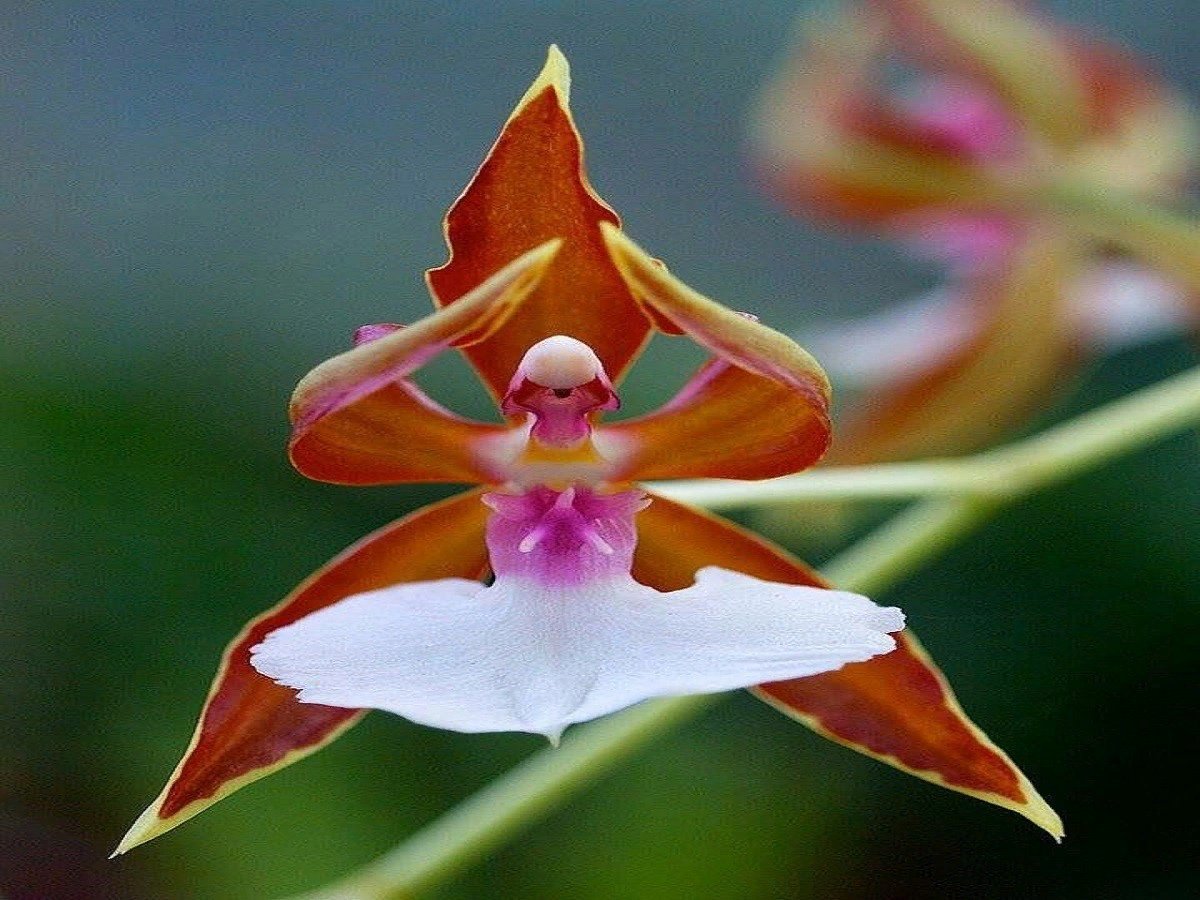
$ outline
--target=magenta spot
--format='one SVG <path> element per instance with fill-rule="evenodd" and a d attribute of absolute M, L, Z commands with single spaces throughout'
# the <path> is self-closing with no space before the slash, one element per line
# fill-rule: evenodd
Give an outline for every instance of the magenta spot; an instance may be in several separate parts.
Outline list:
<path fill-rule="evenodd" d="M 613 493 L 600 493 L 584 488 L 572 487 L 560 492 L 540 485 L 521 494 L 489 493 L 482 499 L 493 511 L 487 526 L 487 542 L 493 569 L 498 577 L 520 577 L 533 579 L 546 584 L 574 584 L 615 575 L 629 576 L 636 541 L 635 515 L 649 503 L 643 492 L 636 490 Z"/>
<path fill-rule="evenodd" d="M 358 346 L 386 336 L 402 329 L 405 326 L 389 323 L 379 323 L 360 326 L 355 331 L 353 337 L 354 346 Z"/>

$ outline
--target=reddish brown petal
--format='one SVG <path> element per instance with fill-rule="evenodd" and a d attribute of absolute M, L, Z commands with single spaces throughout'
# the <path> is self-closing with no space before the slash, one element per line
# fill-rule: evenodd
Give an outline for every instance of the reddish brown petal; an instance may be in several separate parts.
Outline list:
<path fill-rule="evenodd" d="M 452 345 L 465 346 L 488 337 L 512 314 L 517 304 L 526 299 L 541 279 L 561 246 L 560 240 L 541 241 L 522 255 L 515 254 L 471 286 L 454 305 L 440 310 L 412 325 L 359 344 L 353 349 L 325 361 L 308 373 L 296 386 L 288 412 L 296 428 L 308 427 L 316 420 L 349 404 L 399 378 L 410 374 L 439 352 Z"/>
<path fill-rule="evenodd" d="M 543 241 L 561 237 L 564 247 L 519 312 L 487 340 L 465 351 L 495 396 L 502 396 L 525 350 L 541 339 L 558 333 L 577 338 L 593 348 L 615 381 L 647 340 L 651 328 L 606 254 L 599 231 L 600 222 L 618 224 L 617 215 L 595 194 L 583 168 L 583 146 L 569 109 L 569 73 L 565 58 L 552 47 L 545 67 L 515 109 L 481 167 L 447 215 L 445 230 L 451 256 L 446 264 L 427 273 L 429 284 L 438 305 L 452 304 L 486 275 Z"/>
<path fill-rule="evenodd" d="M 698 342 L 715 356 L 671 402 L 649 416 L 605 426 L 598 436 L 597 447 L 616 463 L 613 479 L 700 477 L 766 478 L 794 472 L 816 463 L 829 442 L 828 381 L 816 361 L 789 338 L 692 291 L 616 229 L 605 225 L 603 229 L 613 257 L 636 297 L 672 328 Z"/>
<path fill-rule="evenodd" d="M 1062 823 L 1011 760 L 966 717 L 942 675 L 908 630 L 897 635 L 899 647 L 892 653 L 830 673 L 760 686 L 755 692 L 768 702 L 827 737 L 924 779 L 1020 813 L 1058 838 L 1062 836 Z M 639 542 L 634 564 L 635 578 L 660 590 L 676 590 L 692 583 L 695 571 L 704 565 L 715 565 L 777 582 L 824 586 L 818 575 L 778 548 L 725 521 L 656 496 L 638 518 Z"/>
<path fill-rule="evenodd" d="M 316 367 L 296 386 L 289 412 L 294 425 L 290 449 L 291 460 L 300 472 L 315 479 L 348 484 L 370 484 L 421 481 L 488 481 L 492 474 L 477 459 L 480 440 L 500 433 L 503 428 L 461 419 L 438 405 L 405 378 L 439 352 L 452 345 L 465 346 L 482 339 L 503 323 L 541 278 L 561 244 L 551 240 L 516 258 L 461 298 L 458 303 L 434 313 L 410 327 L 392 330 L 378 329 L 374 337 Z"/>
<path fill-rule="evenodd" d="M 177 826 L 234 791 L 308 755 L 332 741 L 361 717 L 362 711 L 296 702 L 295 693 L 258 674 L 249 663 L 249 650 L 269 632 L 350 595 L 397 583 L 453 577 L 479 578 L 488 567 L 483 534 L 487 511 L 476 492 L 470 492 L 428 507 L 379 530 L 344 551 L 309 578 L 278 605 L 252 621 L 226 650 L 190 745 L 163 790 L 119 844 L 120 854 Z"/>
<path fill-rule="evenodd" d="M 1036 228 L 1014 252 L 1008 264 L 968 284 L 963 302 L 973 304 L 982 324 L 968 342 L 938 358 L 930 368 L 907 373 L 867 394 L 849 413 L 847 422 L 839 427 L 827 463 L 854 464 L 969 451 L 995 441 L 1033 414 L 1072 371 L 1077 344 L 1069 294 L 1080 271 L 1079 248 L 1067 238 Z"/>

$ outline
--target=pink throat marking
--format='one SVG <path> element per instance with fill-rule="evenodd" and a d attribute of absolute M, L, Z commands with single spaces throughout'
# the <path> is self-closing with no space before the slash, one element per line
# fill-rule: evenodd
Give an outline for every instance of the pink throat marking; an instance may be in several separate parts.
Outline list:
<path fill-rule="evenodd" d="M 636 541 L 635 515 L 649 503 L 643 492 L 636 490 L 600 494 L 588 488 L 570 487 L 560 492 L 542 485 L 519 494 L 493 492 L 483 495 L 483 502 L 493 510 L 487 525 L 487 541 L 492 567 L 497 578 L 513 577 L 531 579 L 546 585 L 564 585 L 614 577 L 629 578 Z"/>

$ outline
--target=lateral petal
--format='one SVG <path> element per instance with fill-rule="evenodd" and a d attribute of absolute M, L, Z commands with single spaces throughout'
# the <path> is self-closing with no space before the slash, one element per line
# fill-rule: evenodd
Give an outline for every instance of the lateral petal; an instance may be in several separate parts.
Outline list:
<path fill-rule="evenodd" d="M 539 340 L 561 333 L 592 346 L 612 378 L 617 381 L 648 338 L 651 328 L 607 255 L 599 233 L 599 223 L 619 224 L 618 216 L 595 194 L 584 169 L 583 146 L 569 108 L 569 69 L 558 47 L 550 47 L 547 64 L 516 107 L 477 173 L 447 215 L 444 229 L 451 258 L 426 276 L 437 305 L 452 308 L 481 278 L 541 242 L 561 237 L 563 248 L 518 313 L 487 339 L 464 351 L 496 398 L 502 396 L 525 351 Z"/>
<path fill-rule="evenodd" d="M 1061 821 L 1015 765 L 963 712 L 946 680 L 909 631 L 897 635 L 897 650 L 823 675 L 760 685 L 755 694 L 825 736 L 918 777 L 1020 813 L 1059 839 L 1063 835 Z M 664 591 L 687 585 L 698 569 L 710 564 L 775 582 L 822 586 L 820 577 L 782 550 L 722 519 L 656 496 L 651 505 L 638 515 L 639 542 L 633 568 L 636 579 Z"/>
<path fill-rule="evenodd" d="M 659 320 L 703 346 L 715 355 L 669 403 L 647 416 L 603 426 L 597 436 L 597 448 L 614 463 L 613 479 L 698 477 L 763 478 L 791 473 L 814 464 L 829 445 L 829 386 L 823 370 L 810 355 L 789 338 L 747 316 L 738 314 L 690 289 L 615 228 L 603 226 L 610 252 L 635 295 Z"/>
<path fill-rule="evenodd" d="M 406 379 L 399 379 L 320 419 L 308 427 L 297 429 L 289 447 L 289 458 L 295 468 L 309 479 L 347 485 L 372 485 L 417 482 L 479 483 L 499 477 L 489 468 L 486 447 L 509 431 L 503 426 L 469 420 L 447 410 Z"/>
<path fill-rule="evenodd" d="M 613 464 L 608 476 L 616 480 L 639 480 L 698 477 L 759 479 L 791 474 L 813 465 L 828 448 L 830 433 L 828 415 L 809 392 L 801 393 L 790 385 L 751 373 L 725 360 L 713 360 L 704 365 L 671 401 L 648 415 L 599 426 L 594 436 L 595 447 Z"/>
<path fill-rule="evenodd" d="M 451 577 L 478 577 L 488 568 L 483 538 L 486 513 L 478 492 L 469 492 L 428 507 L 379 530 L 347 549 L 311 576 L 277 606 L 253 620 L 226 649 L 192 740 L 161 793 L 134 824 L 115 852 L 122 853 L 173 828 L 237 790 L 322 748 L 359 720 L 362 710 L 298 703 L 293 692 L 262 676 L 250 666 L 249 651 L 268 633 L 353 594 L 401 582 Z"/>
<path fill-rule="evenodd" d="M 393 330 L 379 329 L 357 346 L 320 364 L 301 380 L 292 397 L 289 413 L 294 428 L 288 452 L 294 465 L 303 474 L 314 479 L 349 484 L 373 484 L 418 481 L 487 481 L 491 475 L 480 463 L 476 452 L 481 440 L 505 431 L 501 426 L 468 421 L 445 410 L 406 378 L 435 355 L 451 346 L 467 346 L 486 337 L 502 324 L 542 278 L 561 243 L 548 240 L 509 263 L 449 307 L 438 311 L 408 327 Z"/>

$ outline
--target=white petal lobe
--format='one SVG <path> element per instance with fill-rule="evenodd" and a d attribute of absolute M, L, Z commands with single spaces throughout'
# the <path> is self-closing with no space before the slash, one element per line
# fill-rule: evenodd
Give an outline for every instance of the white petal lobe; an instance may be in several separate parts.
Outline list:
<path fill-rule="evenodd" d="M 568 725 L 594 718 L 651 697 L 715 692 L 828 671 L 890 651 L 895 645 L 888 633 L 903 628 L 903 614 L 854 594 L 766 582 L 719 568 L 705 568 L 690 588 L 664 594 L 625 578 L 594 581 L 573 587 L 549 586 L 528 579 L 502 578 L 490 587 L 458 579 L 406 584 L 354 596 L 271 633 L 253 652 L 253 665 L 263 674 L 298 690 L 301 701 L 338 706 L 379 708 L 427 725 L 467 732 L 524 731 L 555 737 Z"/>

